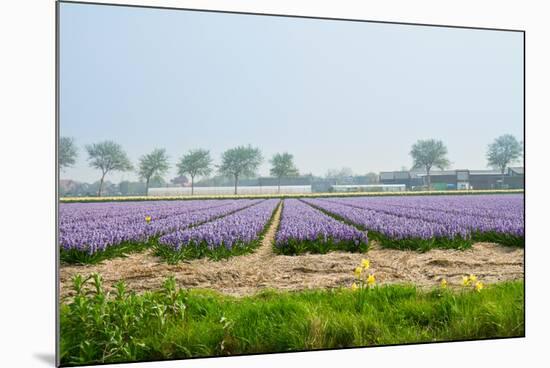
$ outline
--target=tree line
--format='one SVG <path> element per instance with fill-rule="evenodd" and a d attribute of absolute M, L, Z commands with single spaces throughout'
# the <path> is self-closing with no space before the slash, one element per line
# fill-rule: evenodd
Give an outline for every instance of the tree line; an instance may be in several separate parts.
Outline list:
<path fill-rule="evenodd" d="M 248 145 L 234 147 L 223 152 L 220 165 L 214 165 L 209 150 L 203 149 L 190 150 L 182 156 L 176 164 L 178 175 L 188 175 L 191 179 L 191 194 L 194 194 L 194 188 L 195 178 L 209 175 L 216 169 L 219 174 L 232 178 L 234 183 L 234 193 L 237 194 L 239 178 L 254 175 L 263 161 L 260 149 Z M 100 170 L 101 174 L 97 195 L 101 196 L 105 177 L 109 173 L 115 171 L 125 172 L 135 170 L 139 177 L 145 181 L 145 192 L 148 193 L 149 184 L 152 178 L 164 176 L 170 167 L 169 162 L 169 157 L 165 149 L 157 148 L 151 152 L 140 157 L 136 169 L 132 164 L 123 148 L 117 143 L 109 140 L 85 146 L 90 167 Z M 271 165 L 270 174 L 278 178 L 278 191 L 280 191 L 280 183 L 282 178 L 300 175 L 295 165 L 293 155 L 286 152 L 274 154 L 269 161 Z M 73 137 L 61 137 L 59 147 L 59 165 L 62 170 L 75 164 L 78 153 Z"/>
<path fill-rule="evenodd" d="M 209 150 L 203 149 L 195 149 L 183 154 L 176 164 L 178 175 L 188 175 L 191 179 L 191 193 L 194 194 L 194 188 L 195 178 L 208 176 L 216 169 L 220 175 L 232 178 L 234 185 L 234 193 L 237 194 L 239 178 L 254 175 L 263 161 L 263 157 L 260 149 L 249 145 L 235 147 L 222 152 L 220 165 L 214 165 Z M 105 178 L 108 173 L 115 171 L 125 172 L 135 170 L 140 178 L 145 181 L 145 192 L 148 193 L 149 184 L 152 178 L 159 178 L 166 174 L 169 168 L 169 157 L 165 149 L 157 148 L 151 152 L 140 157 L 136 169 L 132 164 L 123 148 L 117 143 L 109 140 L 85 146 L 88 162 L 91 167 L 100 170 L 101 173 L 97 195 L 101 196 Z M 413 161 L 412 169 L 423 169 L 426 173 L 427 187 L 431 188 L 431 171 L 434 167 L 443 170 L 450 166 L 450 162 L 447 156 L 448 151 L 442 140 L 430 139 L 416 141 L 411 148 L 410 155 Z M 488 166 L 499 169 L 504 180 L 505 171 L 508 165 L 518 160 L 523 155 L 523 144 L 510 134 L 505 134 L 495 139 L 488 147 L 486 155 Z M 271 165 L 270 174 L 278 179 L 278 191 L 280 192 L 281 179 L 287 177 L 298 176 L 299 172 L 295 165 L 293 155 L 287 152 L 274 154 L 269 161 Z M 74 139 L 69 137 L 61 137 L 59 143 L 59 164 L 61 170 L 75 164 L 78 152 Z"/>

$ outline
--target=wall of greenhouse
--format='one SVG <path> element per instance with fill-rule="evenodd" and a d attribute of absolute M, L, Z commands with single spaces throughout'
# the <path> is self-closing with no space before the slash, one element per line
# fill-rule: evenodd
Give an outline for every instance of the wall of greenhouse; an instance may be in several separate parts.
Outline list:
<path fill-rule="evenodd" d="M 371 184 L 369 185 L 332 185 L 331 187 L 333 192 L 399 192 L 406 191 L 406 184 Z"/>
<path fill-rule="evenodd" d="M 241 195 L 266 194 L 275 194 L 279 193 L 284 194 L 300 194 L 311 193 L 311 185 L 291 185 L 287 186 L 280 186 L 280 193 L 277 186 L 237 186 L 237 194 Z M 184 196 L 191 195 L 191 187 L 166 187 L 164 188 L 149 188 L 148 195 L 151 196 Z M 229 186 L 225 187 L 194 187 L 194 195 L 230 195 L 234 194 L 234 186 Z"/>

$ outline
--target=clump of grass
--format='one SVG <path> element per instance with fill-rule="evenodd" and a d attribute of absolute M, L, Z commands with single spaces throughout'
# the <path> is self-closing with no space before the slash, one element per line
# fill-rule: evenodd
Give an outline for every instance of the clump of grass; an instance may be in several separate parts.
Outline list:
<path fill-rule="evenodd" d="M 230 355 L 425 342 L 524 336 L 523 281 L 506 282 L 487 286 L 480 293 L 468 286 L 455 291 L 442 286 L 425 292 L 409 285 L 370 286 L 363 296 L 362 304 L 358 306 L 358 292 L 350 289 L 312 290 L 297 292 L 277 292 L 269 290 L 249 297 L 233 298 L 210 291 L 177 289 L 174 279 L 169 279 L 162 290 L 137 295 L 125 292 L 124 284 L 118 283 L 115 294 L 108 294 L 104 290 L 98 275 L 88 279 L 74 278 L 75 296 L 61 307 L 61 360 L 63 365 L 69 365 Z"/>
<path fill-rule="evenodd" d="M 120 282 L 115 285 L 116 292 L 112 295 L 105 291 L 101 278 L 97 273 L 85 278 L 78 275 L 73 278 L 73 288 L 75 294 L 71 303 L 61 305 L 61 360 L 63 364 L 90 364 L 106 362 L 114 362 L 133 361 L 147 358 L 151 352 L 151 348 L 140 338 L 144 332 L 154 335 L 161 335 L 167 332 L 172 326 L 185 318 L 186 301 L 187 295 L 185 291 L 176 287 L 175 279 L 169 278 L 164 282 L 162 290 L 154 294 L 149 293 L 139 296 L 133 293 L 128 293 L 124 283 Z M 154 345 L 153 350 L 162 348 Z"/>

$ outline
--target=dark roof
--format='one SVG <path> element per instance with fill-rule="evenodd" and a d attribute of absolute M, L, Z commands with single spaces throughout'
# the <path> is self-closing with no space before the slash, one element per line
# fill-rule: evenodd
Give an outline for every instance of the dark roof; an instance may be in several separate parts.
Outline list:
<path fill-rule="evenodd" d="M 456 175 L 456 170 L 440 170 L 438 171 L 430 171 L 430 176 L 437 176 L 452 175 Z M 428 175 L 424 172 L 421 172 L 417 173 L 417 176 L 424 176 Z"/>
<path fill-rule="evenodd" d="M 497 170 L 470 170 L 470 175 L 501 175 L 501 172 Z"/>
<path fill-rule="evenodd" d="M 524 167 L 509 167 L 509 171 L 510 170 L 515 173 L 521 175 L 525 174 L 524 173 Z"/>
<path fill-rule="evenodd" d="M 380 172 L 380 176 L 381 180 L 398 180 L 409 179 L 411 176 L 411 172 L 407 171 L 382 171 L 384 172 Z"/>

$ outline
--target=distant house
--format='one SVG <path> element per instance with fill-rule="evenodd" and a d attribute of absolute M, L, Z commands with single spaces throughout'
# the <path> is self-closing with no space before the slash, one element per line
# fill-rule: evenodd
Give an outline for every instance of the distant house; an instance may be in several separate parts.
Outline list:
<path fill-rule="evenodd" d="M 81 184 L 81 183 L 72 180 L 60 179 L 59 182 L 59 192 L 61 196 L 62 196 L 76 192 Z"/>

